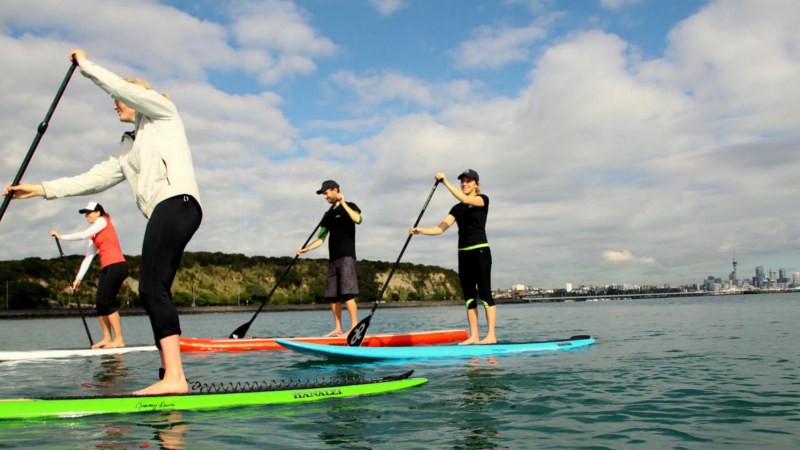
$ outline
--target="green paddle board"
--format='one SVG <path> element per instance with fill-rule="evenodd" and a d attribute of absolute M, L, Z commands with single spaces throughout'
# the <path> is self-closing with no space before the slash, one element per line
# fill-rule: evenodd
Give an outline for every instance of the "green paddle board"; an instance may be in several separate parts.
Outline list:
<path fill-rule="evenodd" d="M 203 386 L 205 390 L 220 390 L 221 392 L 203 392 L 180 395 L 152 396 L 65 397 L 14 399 L 0 400 L 0 419 L 16 419 L 62 417 L 74 417 L 100 414 L 148 412 L 152 411 L 197 410 L 227 408 L 240 406 L 295 403 L 301 403 L 326 399 L 381 393 L 416 386 L 428 381 L 424 378 L 411 378 L 412 371 L 397 375 L 374 379 L 345 381 L 335 380 L 311 383 L 307 382 L 271 383 L 244 384 L 240 383 L 235 386 L 236 391 L 230 392 L 231 387 Z"/>

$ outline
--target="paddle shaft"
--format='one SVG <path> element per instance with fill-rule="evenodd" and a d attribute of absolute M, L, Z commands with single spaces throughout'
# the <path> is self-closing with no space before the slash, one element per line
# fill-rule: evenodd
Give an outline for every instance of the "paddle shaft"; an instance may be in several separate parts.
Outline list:
<path fill-rule="evenodd" d="M 36 135 L 12 183 L 12 186 L 19 185 L 26 170 L 38 145 L 47 129 L 51 118 L 59 102 L 74 71 L 77 66 L 77 62 L 73 58 L 73 61 L 43 121 L 39 124 Z M 9 191 L 0 207 L 0 220 L 1 220 L 13 196 L 13 191 Z"/>
<path fill-rule="evenodd" d="M 413 235 L 409 234 L 380 292 L 371 309 L 369 315 L 358 324 L 348 335 L 348 346 L 360 346 L 364 338 L 371 319 L 377 308 L 384 294 L 393 275 L 398 267 L 402 257 Z M 412 228 L 417 227 L 436 189 L 441 181 L 437 179 L 424 204 Z"/>
<path fill-rule="evenodd" d="M 76 302 L 79 313 L 81 318 L 90 343 L 90 346 L 94 344 L 90 331 L 81 307 L 79 299 L 74 289 L 72 289 L 72 295 Z M 68 281 L 71 287 L 73 282 L 73 278 L 69 270 L 66 258 L 61 247 L 59 237 L 53 236 L 58 248 L 61 258 L 63 262 Z"/>
<path fill-rule="evenodd" d="M 243 338 L 249 329 L 250 326 L 275 291 L 282 280 L 283 280 L 299 257 L 300 256 L 296 254 L 292 261 L 287 266 L 270 291 L 264 299 L 255 313 L 250 320 L 250 321 L 242 325 L 233 332 L 228 338 L 235 339 Z M 318 230 L 328 213 L 335 207 L 332 205 L 325 213 L 320 221 L 305 241 L 301 248 L 307 246 Z"/>

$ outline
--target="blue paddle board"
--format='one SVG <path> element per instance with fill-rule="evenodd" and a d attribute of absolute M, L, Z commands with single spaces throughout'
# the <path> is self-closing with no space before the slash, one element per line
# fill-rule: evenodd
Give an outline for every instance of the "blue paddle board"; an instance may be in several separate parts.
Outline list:
<path fill-rule="evenodd" d="M 314 344 L 281 339 L 274 339 L 277 343 L 286 348 L 297 352 L 334 359 L 366 359 L 370 360 L 395 359 L 460 358 L 478 356 L 494 356 L 527 352 L 538 352 L 575 349 L 588 346 L 594 343 L 595 339 L 585 335 L 565 339 L 524 343 L 481 345 L 451 345 L 429 346 L 385 347 L 358 347 Z"/>

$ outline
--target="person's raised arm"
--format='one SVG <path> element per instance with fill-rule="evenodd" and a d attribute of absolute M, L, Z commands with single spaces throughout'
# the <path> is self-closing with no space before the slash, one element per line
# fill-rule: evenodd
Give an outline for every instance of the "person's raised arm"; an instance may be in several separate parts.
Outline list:
<path fill-rule="evenodd" d="M 444 173 L 439 172 L 435 176 L 436 179 L 441 181 L 458 201 L 462 203 L 478 207 L 482 207 L 486 205 L 482 196 L 478 195 L 467 195 L 458 187 L 450 183 L 447 179 Z"/>
<path fill-rule="evenodd" d="M 362 222 L 362 218 L 361 213 L 353 209 L 346 203 L 344 195 L 338 192 L 337 197 L 337 201 L 341 204 L 348 215 L 354 223 L 359 224 Z"/>

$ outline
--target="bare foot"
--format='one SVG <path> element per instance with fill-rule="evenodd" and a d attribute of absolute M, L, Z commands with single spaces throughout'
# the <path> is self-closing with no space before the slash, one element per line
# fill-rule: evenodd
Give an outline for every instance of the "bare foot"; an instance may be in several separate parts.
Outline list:
<path fill-rule="evenodd" d="M 159 395 L 180 394 L 184 394 L 188 392 L 188 384 L 185 379 L 175 380 L 175 381 L 164 379 L 148 387 L 138 391 L 133 392 L 133 395 L 140 396 Z"/>
<path fill-rule="evenodd" d="M 341 329 L 337 330 L 334 330 L 327 334 L 322 337 L 340 337 L 344 334 Z"/>
<path fill-rule="evenodd" d="M 490 336 L 487 335 L 486 337 L 478 342 L 478 344 L 484 345 L 489 344 L 495 344 L 497 343 L 497 339 L 494 335 Z"/>
<path fill-rule="evenodd" d="M 121 348 L 125 347 L 125 343 L 124 341 L 120 339 L 121 340 L 114 340 L 109 343 L 105 348 Z"/>
<path fill-rule="evenodd" d="M 107 340 L 102 340 L 98 342 L 91 346 L 92 349 L 105 348 L 107 348 L 111 341 Z"/>
<path fill-rule="evenodd" d="M 459 343 L 458 345 L 471 345 L 478 344 L 479 342 L 477 338 L 470 337 L 470 338 L 466 340 Z"/>

